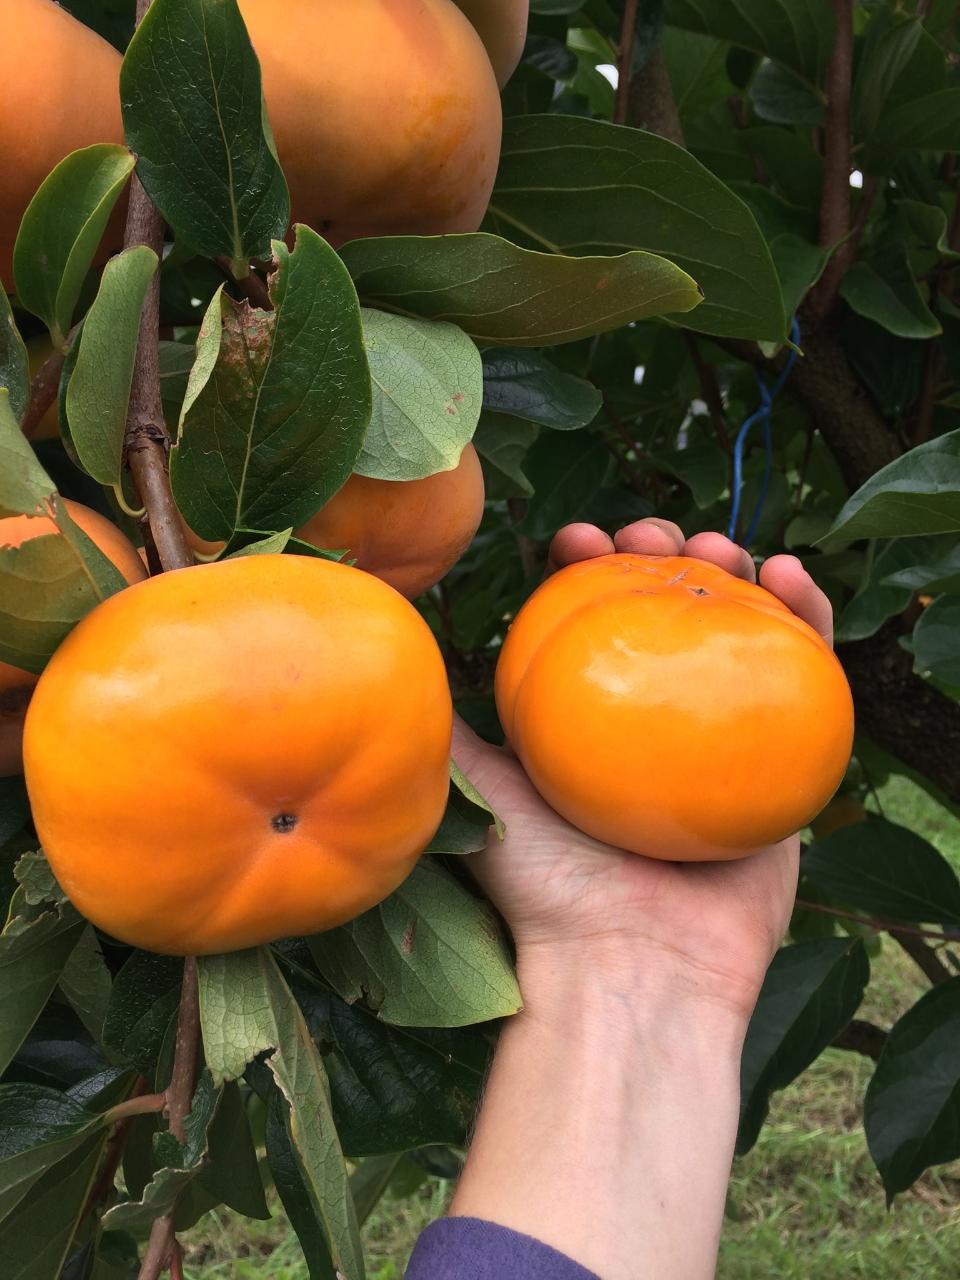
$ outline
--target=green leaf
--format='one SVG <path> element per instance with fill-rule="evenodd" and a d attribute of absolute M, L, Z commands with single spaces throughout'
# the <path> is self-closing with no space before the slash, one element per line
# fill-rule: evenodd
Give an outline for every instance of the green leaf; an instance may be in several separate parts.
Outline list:
<path fill-rule="evenodd" d="M 200 958 L 200 1003 L 202 1034 L 207 1063 L 216 1083 L 237 1078 L 256 1055 L 268 1052 L 267 1064 L 289 1107 L 289 1134 L 315 1217 L 321 1225 L 335 1266 L 347 1280 L 363 1280 L 363 1265 L 346 1168 L 332 1116 L 328 1081 L 323 1063 L 308 1032 L 303 1016 L 268 949 L 261 948 L 225 956 Z"/>
<path fill-rule="evenodd" d="M 960 258 L 960 252 L 952 248 L 949 241 L 949 228 L 947 216 L 941 207 L 910 199 L 901 199 L 896 202 L 893 208 L 895 234 L 913 238 L 921 245 L 933 249 L 944 261 L 955 262 Z"/>
<path fill-rule="evenodd" d="M 847 500 L 821 544 L 864 538 L 913 536 L 960 532 L 960 429 L 938 437 L 919 446 L 882 468 Z"/>
<path fill-rule="evenodd" d="M 4 1275 L 10 1280 L 57 1280 L 83 1215 L 109 1135 L 104 1131 L 89 1137 L 74 1150 L 70 1151 L 33 1183 L 30 1193 L 0 1225 L 0 1254 L 4 1262 Z"/>
<path fill-rule="evenodd" d="M 361 1227 L 379 1202 L 389 1186 L 400 1162 L 405 1158 L 403 1154 L 392 1153 L 387 1155 L 366 1157 L 359 1162 L 351 1175 L 350 1184 L 359 1222 Z"/>
<path fill-rule="evenodd" d="M 169 468 L 175 497 L 187 524 L 204 540 L 228 539 L 238 528 L 270 532 L 302 525 L 346 482 L 358 457 L 371 413 L 370 377 L 362 337 L 360 309 L 351 281 L 335 252 L 309 228 L 298 225 L 293 253 L 278 241 L 273 247 L 280 266 L 269 283 L 274 311 L 257 311 L 217 293 L 205 317 Z"/>
<path fill-rule="evenodd" d="M 540 352 L 507 348 L 492 348 L 483 352 L 483 398 L 485 411 L 514 417 L 556 430 L 572 430 L 588 426 L 599 412 L 602 402 L 602 393 L 588 381 L 557 369 Z"/>
<path fill-rule="evenodd" d="M 392 481 L 413 480 L 456 467 L 473 434 L 479 417 L 483 395 L 482 363 L 477 347 L 461 329 L 450 324 L 408 318 L 365 308 L 362 312 L 365 344 L 373 390 L 373 412 L 354 471 L 362 475 Z"/>
<path fill-rule="evenodd" d="M 120 484 L 129 398 L 139 337 L 140 317 L 145 297 L 158 265 L 157 254 L 142 244 L 111 258 L 104 269 L 96 298 L 86 316 L 79 339 L 76 359 L 66 392 L 66 408 L 72 445 L 80 463 L 90 476 L 107 487 L 118 488 Z"/>
<path fill-rule="evenodd" d="M 317 1215 L 290 1133 L 287 1105 L 279 1088 L 273 1087 L 268 1095 L 265 1139 L 267 1159 L 276 1189 L 284 1209 L 296 1234 L 311 1280 L 338 1280 L 338 1274 L 332 1262 L 324 1231 Z"/>
<path fill-rule="evenodd" d="M 769 243 L 782 291 L 786 313 L 790 315 L 795 313 L 809 289 L 818 281 L 831 255 L 831 250 L 819 247 L 789 232 L 785 232 L 773 237 Z"/>
<path fill-rule="evenodd" d="M 875 634 L 886 620 L 903 612 L 912 599 L 913 592 L 906 587 L 889 584 L 888 577 L 897 569 L 913 563 L 929 544 L 926 540 L 918 545 L 914 540 L 895 539 L 881 546 L 870 562 L 869 571 L 855 594 L 845 605 L 836 622 L 835 639 L 836 643 L 847 643 L 865 639 Z M 825 516 L 826 529 L 830 527 L 830 517 Z"/>
<path fill-rule="evenodd" d="M 688 152 L 658 136 L 596 120 L 547 114 L 516 119 L 506 123 L 501 163 L 488 215 L 489 229 L 529 247 L 577 257 L 639 249 L 669 260 L 696 281 L 705 299 L 683 326 L 705 333 L 782 341 L 787 331 L 780 288 L 767 245 L 748 206 Z M 689 310 L 689 306 L 676 307 L 665 296 L 657 309 L 660 314 Z"/>
<path fill-rule="evenodd" d="M 311 1035 L 321 1048 L 330 1080 L 334 1117 L 344 1147 L 351 1156 L 400 1151 L 432 1143 L 463 1145 L 474 1115 L 496 1037 L 491 1023 L 452 1029 L 395 1027 L 385 1023 L 363 1005 L 345 1003 L 312 971 L 290 962 L 289 982 L 305 1017 Z"/>
<path fill-rule="evenodd" d="M 45 1173 L 104 1125 L 102 1120 L 56 1090 L 28 1084 L 0 1084 L 0 1220 L 6 1218 L 27 1195 Z"/>
<path fill-rule="evenodd" d="M 378 906 L 342 927 L 310 937 L 309 945 L 318 968 L 342 998 L 349 1001 L 364 1000 L 384 1021 L 403 1026 L 457 1027 L 517 1013 L 522 1003 L 510 959 L 492 908 L 469 891 L 441 865 L 425 857 L 400 888 Z"/>
<path fill-rule="evenodd" d="M 29 1033 L 60 979 L 69 958 L 84 930 L 85 922 L 71 906 L 56 907 L 43 911 L 30 910 L 26 893 L 22 890 L 14 896 L 11 917 L 0 935 L 0 1072 L 4 1071 Z"/>
<path fill-rule="evenodd" d="M 875 11 L 869 23 L 858 61 L 853 90 L 853 111 L 854 133 L 857 138 L 868 139 L 878 127 L 880 119 L 899 81 L 910 73 L 908 69 L 925 34 L 922 20 L 882 8 Z M 942 72 L 943 58 L 935 42 L 927 38 L 934 51 L 934 58 Z M 923 92 L 929 88 L 929 83 L 919 86 L 918 92 Z"/>
<path fill-rule="evenodd" d="M 792 71 L 777 63 L 766 61 L 761 64 L 749 83 L 748 97 L 755 113 L 764 122 L 802 127 L 815 127 L 824 125 L 825 105 L 822 93 Z"/>
<path fill-rule="evenodd" d="M 866 1092 L 864 1107 L 864 1125 L 870 1151 L 883 1180 L 889 1206 L 896 1194 L 909 1188 L 926 1168 L 960 1157 L 960 978 L 954 978 L 928 991 L 892 1028 Z"/>
<path fill-rule="evenodd" d="M 690 488 L 696 506 L 702 510 L 710 509 L 728 488 L 729 460 L 717 444 L 710 440 L 697 440 L 683 448 L 657 455 L 651 459 L 656 466 L 674 475 Z"/>
<path fill-rule="evenodd" d="M 960 544 L 956 544 L 941 554 L 933 554 L 922 563 L 916 563 L 922 554 L 922 547 L 911 541 L 910 547 L 917 549 L 908 566 L 887 574 L 882 580 L 885 585 L 906 589 L 912 592 L 924 591 L 934 594 L 941 592 L 960 593 Z"/>
<path fill-rule="evenodd" d="M 865 165 L 870 172 L 882 173 L 888 170 L 903 152 L 916 151 L 954 151 L 957 147 L 957 139 L 960 128 L 960 88 L 946 88 L 905 102 L 884 112 L 877 128 L 867 140 L 864 153 Z"/>
<path fill-rule="evenodd" d="M 960 924 L 960 880 L 948 861 L 927 841 L 906 828 L 884 820 L 874 818 L 841 829 L 811 845 L 803 855 L 801 869 L 804 876 L 837 902 L 886 920 L 908 923 Z"/>
<path fill-rule="evenodd" d="M 540 346 L 570 342 L 652 316 L 690 310 L 702 300 L 696 283 L 675 265 L 650 253 L 632 252 L 616 256 L 568 257 L 524 249 L 494 235 L 480 234 L 427 238 L 396 237 L 351 241 L 340 252 L 364 300 L 390 311 L 453 323 L 479 343 Z"/>
<path fill-rule="evenodd" d="M 0 517 L 23 514 L 35 515 L 47 514 L 56 492 L 52 481 L 40 464 L 33 450 L 23 434 L 12 410 L 10 394 L 6 388 L 0 388 Z"/>
<path fill-rule="evenodd" d="M 835 22 L 830 6 L 815 0 L 739 0 L 734 4 L 718 4 L 708 0 L 665 0 L 664 17 L 669 24 L 726 40 L 788 66 L 814 83 L 833 48 Z"/>
<path fill-rule="evenodd" d="M 105 963 L 96 932 L 88 925 L 81 934 L 60 975 L 59 986 L 61 992 L 78 1016 L 95 1042 L 101 1043 L 104 1022 L 111 993 L 111 975 Z"/>
<path fill-rule="evenodd" d="M 441 824 L 425 851 L 432 854 L 451 855 L 463 855 L 480 851 L 486 847 L 491 828 L 495 827 L 501 839 L 505 829 L 488 804 L 451 759 L 450 765 L 451 781 L 448 802 Z"/>
<path fill-rule="evenodd" d="M 840 286 L 840 294 L 854 311 L 900 337 L 912 339 L 924 339 L 936 336 L 942 332 L 941 324 L 928 307 L 914 278 L 904 248 L 899 246 L 887 251 L 875 265 L 865 261 L 855 262 L 843 276 Z"/>
<path fill-rule="evenodd" d="M 165 1034 L 176 1012 L 179 1001 L 183 964 L 182 959 L 135 951 L 126 961 L 115 976 L 103 1028 L 103 1043 L 112 1054 L 129 1062 L 145 1075 L 153 1074 Z"/>
<path fill-rule="evenodd" d="M 862 999 L 869 976 L 869 964 L 862 940 L 829 938 L 783 947 L 778 951 L 768 971 L 745 1040 L 741 1069 L 741 1117 L 736 1150 L 741 1155 L 754 1146 L 768 1110 L 770 1093 L 785 1087 L 813 1062 L 852 1018 Z"/>
<path fill-rule="evenodd" d="M 533 487 L 523 469 L 526 455 L 541 430 L 533 423 L 499 414 L 483 412 L 473 442 L 476 449 L 485 464 L 484 468 L 487 496 L 491 500 L 501 500 L 512 497 L 530 497 L 533 493 Z"/>
<path fill-rule="evenodd" d="M 545 542 L 564 524 L 579 517 L 601 486 L 609 470 L 611 459 L 609 451 L 600 439 L 586 432 L 557 434 L 541 434 L 526 455 L 524 470 L 535 490 L 520 528 L 523 534 Z"/>
<path fill-rule="evenodd" d="M 124 145 L 97 144 L 72 153 L 59 163 L 40 186 L 24 214 L 14 249 L 13 267 L 19 303 L 45 322 L 56 346 L 61 346 L 70 327 L 85 279 L 105 231 L 111 213 L 133 169 L 134 158 Z"/>
<path fill-rule="evenodd" d="M 263 106 L 260 67 L 235 0 L 155 0 L 128 47 L 121 71 L 120 90 L 126 139 L 137 156 L 137 171 L 149 195 L 176 233 L 202 255 L 229 258 L 236 276 L 246 276 L 251 258 L 268 258 L 272 239 L 285 235 L 289 216 L 288 194 Z"/>
<path fill-rule="evenodd" d="M 19 422 L 27 407 L 30 395 L 29 359 L 24 342 L 17 328 L 6 292 L 0 287 L 0 388 L 6 388 L 9 396 L 9 406 L 14 418 Z"/>
<path fill-rule="evenodd" d="M 914 670 L 925 678 L 932 679 L 944 685 L 960 689 L 960 600 L 956 596 L 941 596 L 924 610 L 917 622 L 913 632 Z M 956 918 L 960 923 L 960 914 Z"/>
<path fill-rule="evenodd" d="M 229 1082 L 223 1086 L 219 1103 L 209 1129 L 207 1159 L 198 1183 L 218 1201 L 247 1217 L 265 1221 L 271 1216 L 266 1202 L 244 1096 L 237 1083 Z"/>

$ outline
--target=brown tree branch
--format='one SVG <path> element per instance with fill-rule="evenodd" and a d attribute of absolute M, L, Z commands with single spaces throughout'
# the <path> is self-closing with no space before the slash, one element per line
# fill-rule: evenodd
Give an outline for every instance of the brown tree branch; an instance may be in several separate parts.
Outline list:
<path fill-rule="evenodd" d="M 176 1247 L 174 1224 L 174 1214 L 171 1212 L 154 1220 L 145 1252 L 138 1275 L 138 1280 L 156 1280 L 170 1265 L 173 1251 Z"/>
<path fill-rule="evenodd" d="M 944 962 L 940 959 L 939 955 L 911 930 L 891 929 L 890 934 L 934 986 L 950 980 L 954 975 Z"/>
<path fill-rule="evenodd" d="M 200 1037 L 197 959 L 187 956 L 184 967 L 176 1033 L 174 1062 L 170 1084 L 167 1091 L 167 1108 L 170 1132 L 182 1143 L 186 1140 L 185 1122 L 190 1112 L 197 1079 L 197 1065 Z"/>
<path fill-rule="evenodd" d="M 615 98 L 613 122 L 622 125 L 627 122 L 631 86 L 632 82 L 638 0 L 625 0 L 619 45 L 618 68 L 618 81 Z"/>
<path fill-rule="evenodd" d="M 684 146 L 683 131 L 662 49 L 657 48 L 644 66 L 641 74 L 633 78 L 629 92 L 627 115 L 627 123 L 663 137 L 679 146 Z"/>
<path fill-rule="evenodd" d="M 105 1119 L 111 1123 L 119 1123 L 142 1115 L 159 1113 L 165 1110 L 168 1101 L 166 1092 L 147 1094 L 141 1092 L 134 1095 L 110 1109 L 105 1115 Z"/>
<path fill-rule="evenodd" d="M 238 279 L 233 274 L 230 259 L 225 256 L 220 256 L 215 259 L 217 264 L 221 269 L 236 286 L 242 295 L 256 308 L 268 311 L 273 310 L 273 304 L 270 298 L 267 285 L 263 279 L 252 270 L 245 277 Z"/>
<path fill-rule="evenodd" d="M 21 421 L 21 428 L 26 438 L 31 439 L 38 428 L 43 418 L 57 398 L 61 374 L 65 360 L 66 351 L 54 350 L 46 360 L 31 380 L 30 397 Z M 68 345 L 72 336 L 68 335 Z"/>
<path fill-rule="evenodd" d="M 922 939 L 927 938 L 942 942 L 952 941 L 949 935 L 939 931 L 926 930 L 918 927 L 908 926 L 892 921 L 863 915 L 858 913 L 803 899 L 797 898 L 794 904 L 803 909 L 851 921 L 880 932 L 887 932 L 899 939 L 901 935 Z"/>
<path fill-rule="evenodd" d="M 831 1042 L 833 1047 L 858 1053 L 877 1062 L 887 1041 L 888 1033 L 870 1022 L 854 1018 Z"/>
<path fill-rule="evenodd" d="M 849 265 L 849 243 L 839 244 L 850 231 L 850 112 L 854 35 L 853 22 L 854 0 L 833 0 L 836 28 L 834 47 L 828 64 L 826 80 L 827 102 L 824 130 L 824 172 L 820 211 L 819 244 L 825 248 L 836 247 L 811 295 L 809 311 L 817 320 L 825 317 L 834 307 L 841 278 Z"/>

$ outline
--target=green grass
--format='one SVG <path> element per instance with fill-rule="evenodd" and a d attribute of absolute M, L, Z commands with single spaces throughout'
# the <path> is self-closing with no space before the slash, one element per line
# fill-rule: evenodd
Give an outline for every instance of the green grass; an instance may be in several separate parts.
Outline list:
<path fill-rule="evenodd" d="M 954 1280 L 960 1269 L 960 1167 L 956 1164 L 932 1171 L 887 1212 L 880 1180 L 869 1158 L 862 1128 L 862 1100 L 873 1063 L 852 1054 L 830 1049 L 790 1087 L 774 1097 L 768 1121 L 754 1150 L 734 1165 L 718 1272 L 718 1280 Z M 254 1223 L 217 1210 L 187 1235 L 186 1275 L 192 1280 L 308 1280 L 296 1240 L 281 1212 L 270 1223 Z M 363 1230 L 369 1280 L 399 1280 L 416 1237 L 446 1207 L 450 1185 L 430 1180 L 410 1198 L 382 1200 Z M 880 791 L 878 801 L 885 816 L 924 835 L 960 870 L 960 820 L 933 803 L 921 789 L 903 777 L 894 777 Z M 887 1027 L 926 990 L 925 981 L 902 951 L 888 939 L 872 962 L 872 978 L 860 1015 Z"/>

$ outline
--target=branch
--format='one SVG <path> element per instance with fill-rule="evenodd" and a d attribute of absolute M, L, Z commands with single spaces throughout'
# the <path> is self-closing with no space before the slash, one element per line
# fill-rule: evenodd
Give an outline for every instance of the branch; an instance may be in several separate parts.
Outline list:
<path fill-rule="evenodd" d="M 21 428 L 26 438 L 31 439 L 45 415 L 57 398 L 60 379 L 67 351 L 75 330 L 68 337 L 64 350 L 54 350 L 44 362 L 31 381 L 30 398 L 21 422 Z"/>
<path fill-rule="evenodd" d="M 891 929 L 890 934 L 911 958 L 933 985 L 938 985 L 950 980 L 954 975 L 933 949 L 928 946 L 922 939 L 915 936 L 915 932 L 901 929 Z"/>
<path fill-rule="evenodd" d="M 827 70 L 827 104 L 824 129 L 825 145 L 823 187 L 821 199 L 819 241 L 823 248 L 837 246 L 811 296 L 811 312 L 818 318 L 823 318 L 833 309 L 841 279 L 849 264 L 849 243 L 840 245 L 850 230 L 850 106 L 854 36 L 853 31 L 854 0 L 833 0 L 836 23 L 836 37 Z"/>
<path fill-rule="evenodd" d="M 638 0 L 625 0 L 624 12 L 619 45 L 618 78 L 613 117 L 613 122 L 622 125 L 627 123 L 632 80 Z"/>
<path fill-rule="evenodd" d="M 833 1047 L 855 1052 L 876 1061 L 878 1060 L 888 1038 L 888 1033 L 870 1022 L 854 1018 L 831 1042 Z"/>
<path fill-rule="evenodd" d="M 167 1096 L 166 1092 L 151 1094 L 137 1094 L 111 1108 L 105 1115 L 105 1119 L 111 1123 L 120 1123 L 132 1118 L 148 1114 L 156 1114 L 163 1111 L 167 1105 Z"/>
<path fill-rule="evenodd" d="M 252 270 L 244 277 L 239 279 L 233 275 L 230 259 L 224 255 L 216 258 L 216 263 L 238 289 L 241 294 L 256 308 L 268 311 L 273 310 L 273 304 L 270 298 L 267 285 L 261 277 Z"/>
<path fill-rule="evenodd" d="M 177 1023 L 174 1062 L 170 1084 L 167 1091 L 167 1105 L 170 1132 L 182 1143 L 186 1141 L 185 1122 L 190 1112 L 197 1076 L 197 1061 L 200 1039 L 197 962 L 195 957 L 187 957 L 185 961 Z"/>
<path fill-rule="evenodd" d="M 174 1227 L 174 1214 L 172 1211 L 162 1217 L 155 1219 L 152 1226 L 146 1251 L 138 1275 L 138 1280 L 156 1280 L 170 1264 L 173 1252 L 177 1248 Z"/>
<path fill-rule="evenodd" d="M 943 942 L 954 941 L 952 937 L 942 932 L 929 930 L 903 925 L 897 922 L 862 915 L 851 911 L 797 898 L 794 904 L 803 909 L 852 921 L 880 932 L 887 932 L 899 939 L 908 936 L 921 939 L 927 938 Z"/>
<path fill-rule="evenodd" d="M 679 146 L 684 146 L 683 130 L 673 94 L 672 87 L 662 50 L 658 47 L 643 68 L 643 74 L 632 80 L 628 100 L 627 119 L 628 123 L 663 137 Z"/>

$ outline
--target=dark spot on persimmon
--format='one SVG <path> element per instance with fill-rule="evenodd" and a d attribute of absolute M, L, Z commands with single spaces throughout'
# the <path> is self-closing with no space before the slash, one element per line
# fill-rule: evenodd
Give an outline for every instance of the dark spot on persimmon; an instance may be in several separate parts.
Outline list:
<path fill-rule="evenodd" d="M 274 831 L 280 834 L 289 834 L 294 830 L 298 823 L 298 819 L 296 815 L 289 813 L 281 813 L 274 816 L 271 820 L 271 825 Z"/>

